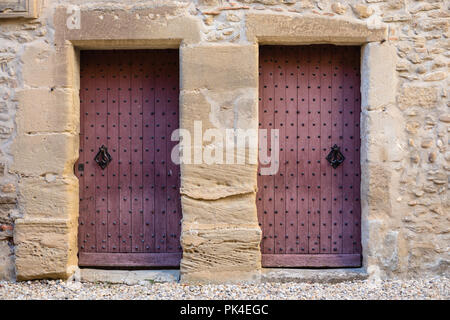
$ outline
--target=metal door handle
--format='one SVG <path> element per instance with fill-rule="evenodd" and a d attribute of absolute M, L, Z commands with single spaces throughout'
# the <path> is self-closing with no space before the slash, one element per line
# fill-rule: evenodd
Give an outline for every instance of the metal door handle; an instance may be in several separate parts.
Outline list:
<path fill-rule="evenodd" d="M 339 165 L 343 163 L 345 159 L 344 155 L 341 153 L 340 148 L 335 144 L 331 149 L 330 153 L 328 154 L 326 158 L 333 168 L 336 169 Z"/>
<path fill-rule="evenodd" d="M 104 170 L 112 160 L 112 156 L 108 153 L 107 146 L 106 148 L 103 144 L 99 149 L 98 153 L 97 154 L 94 159 L 99 166 L 100 166 L 102 170 Z"/>

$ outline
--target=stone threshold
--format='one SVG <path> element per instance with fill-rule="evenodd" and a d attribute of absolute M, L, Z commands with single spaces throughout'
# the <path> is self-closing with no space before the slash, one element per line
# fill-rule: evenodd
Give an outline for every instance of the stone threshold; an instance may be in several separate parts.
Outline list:
<path fill-rule="evenodd" d="M 95 283 L 98 282 L 116 284 L 138 285 L 137 284 L 142 285 L 167 282 L 178 282 L 180 278 L 180 271 L 172 269 L 170 270 L 118 270 L 102 269 L 80 268 L 80 282 L 91 282 Z"/>
<path fill-rule="evenodd" d="M 369 276 L 365 268 L 349 268 L 327 269 L 303 269 L 281 268 L 262 268 L 258 275 L 248 282 L 252 283 L 265 282 L 278 282 L 283 283 L 287 282 L 304 283 L 337 283 L 346 281 L 361 280 L 366 280 Z M 144 285 L 156 283 L 173 282 L 180 282 L 180 270 L 117 270 L 105 269 L 79 268 L 79 280 L 82 282 L 121 284 L 136 285 Z"/>
<path fill-rule="evenodd" d="M 309 283 L 334 283 L 357 280 L 364 280 L 370 277 L 365 268 L 347 268 L 325 269 L 303 269 L 281 268 L 263 268 L 261 272 L 260 282 L 294 282 L 298 283 L 302 282 Z"/>

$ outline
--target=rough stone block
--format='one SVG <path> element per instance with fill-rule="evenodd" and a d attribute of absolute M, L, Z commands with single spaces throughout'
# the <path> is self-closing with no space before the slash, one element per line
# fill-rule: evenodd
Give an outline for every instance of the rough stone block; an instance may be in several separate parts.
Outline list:
<path fill-rule="evenodd" d="M 181 166 L 182 173 L 180 193 L 196 199 L 207 199 L 212 200 L 231 196 L 256 192 L 257 165 L 217 164 L 210 165 L 204 164 L 195 165 L 195 164 Z"/>
<path fill-rule="evenodd" d="M 16 272 L 18 280 L 36 279 L 45 278 L 61 278 L 66 279 L 72 274 L 77 263 L 76 253 L 72 244 L 74 235 L 72 230 L 77 228 L 73 227 L 74 222 L 61 219 L 18 219 L 16 222 L 14 232 Z"/>
<path fill-rule="evenodd" d="M 181 266 L 182 280 L 187 281 L 197 279 L 202 279 L 205 281 L 227 281 L 231 280 L 230 273 L 236 273 L 235 279 L 250 277 L 261 268 L 260 262 L 261 256 L 259 245 L 261 238 L 261 231 L 258 226 L 224 227 L 209 229 L 202 229 L 202 226 L 197 224 L 183 225 L 184 231 L 182 235 L 181 241 L 183 248 L 183 258 L 181 262 Z"/>
<path fill-rule="evenodd" d="M 0 241 L 0 280 L 14 280 L 15 276 L 14 267 L 14 256 L 12 248 L 7 241 L 2 240 L 4 241 Z"/>
<path fill-rule="evenodd" d="M 46 89 L 30 89 L 24 90 L 18 92 L 18 108 L 16 118 L 17 128 L 19 133 L 38 132 L 65 132 L 63 131 L 73 132 L 77 131 L 79 120 L 79 102 L 74 100 L 80 98 L 70 89 L 56 89 L 52 90 Z"/>
<path fill-rule="evenodd" d="M 74 56 L 73 47 L 69 46 L 61 46 L 56 49 L 46 42 L 38 42 L 36 43 L 26 45 L 22 56 L 23 66 L 23 70 L 22 71 L 24 83 L 29 86 L 34 87 L 44 87 L 48 88 L 57 87 L 68 87 L 72 86 L 74 78 L 74 69 L 73 71 Z"/>
<path fill-rule="evenodd" d="M 14 161 L 10 167 L 11 171 L 27 175 L 40 175 L 48 173 L 59 174 L 73 174 L 73 166 L 78 156 L 78 148 L 79 140 L 78 135 L 68 134 L 56 134 L 21 135 L 17 136 L 11 148 L 11 151 L 14 157 Z"/>
<path fill-rule="evenodd" d="M 422 241 L 417 241 L 411 249 L 409 253 L 408 260 L 409 273 L 415 272 L 421 274 L 426 272 L 445 273 L 449 274 L 448 269 L 449 262 L 447 254 L 447 260 L 441 258 L 446 256 L 444 255 L 440 256 L 436 249 L 435 245 L 430 240 L 426 239 L 422 239 Z"/>
<path fill-rule="evenodd" d="M 392 213 L 391 206 L 390 191 L 391 183 L 390 179 L 391 175 L 390 171 L 384 167 L 379 165 L 368 165 L 369 183 L 369 190 L 367 195 L 368 201 L 370 208 L 370 216 L 372 219 L 377 218 L 381 218 L 388 219 Z"/>
<path fill-rule="evenodd" d="M 438 87 L 427 87 L 409 86 L 405 86 L 402 90 L 398 97 L 398 105 L 400 109 L 404 110 L 411 107 L 419 107 L 427 109 L 435 108 L 437 106 L 438 96 Z"/>
<path fill-rule="evenodd" d="M 387 44 L 369 43 L 363 47 L 362 55 L 361 86 L 362 97 L 361 98 L 361 106 L 362 110 L 373 110 L 393 104 L 395 105 L 397 88 L 397 77 L 396 69 L 397 59 L 396 48 L 392 45 Z"/>
<path fill-rule="evenodd" d="M 406 123 L 402 112 L 392 104 L 382 109 L 371 111 L 369 116 L 366 118 L 367 123 L 362 134 L 367 138 L 369 145 L 367 157 L 371 163 L 382 162 L 398 162 L 408 156 L 408 148 L 405 129 Z"/>
<path fill-rule="evenodd" d="M 245 194 L 245 195 L 229 197 L 213 201 L 204 201 L 182 196 L 183 219 L 183 223 L 192 224 L 199 222 L 202 224 L 214 226 L 221 225 L 234 225 L 238 226 L 244 224 L 253 224 L 257 223 L 256 201 L 255 193 Z"/>
<path fill-rule="evenodd" d="M 14 210 L 17 206 L 17 198 L 12 196 L 0 196 L 0 224 L 11 224 L 13 221 L 13 214 Z"/>
<path fill-rule="evenodd" d="M 20 180 L 18 185 L 19 189 L 19 200 L 23 207 L 24 214 L 24 218 L 36 218 L 40 217 L 68 219 L 78 216 L 78 179 L 75 177 L 57 178 L 50 174 L 45 177 L 29 178 L 24 178 Z"/>
<path fill-rule="evenodd" d="M 369 17 L 373 14 L 374 10 L 374 9 L 368 6 L 361 4 L 357 4 L 353 6 L 352 7 L 352 8 L 355 13 L 359 18 L 364 19 Z"/>
<path fill-rule="evenodd" d="M 14 204 L 0 204 L 0 223 L 3 224 L 8 224 L 13 223 L 14 218 L 13 217 L 14 210 L 16 207 L 16 205 Z"/>
<path fill-rule="evenodd" d="M 255 45 L 216 45 L 212 46 L 199 46 L 181 47 L 181 86 L 182 90 L 197 90 L 202 88 L 220 90 L 231 90 L 246 87 L 258 88 L 258 47 Z"/>
<path fill-rule="evenodd" d="M 332 3 L 331 6 L 332 11 L 340 15 L 344 14 L 347 11 L 347 7 L 343 4 L 339 2 L 334 2 L 336 3 Z"/>
<path fill-rule="evenodd" d="M 193 121 L 202 121 L 202 129 L 214 128 L 217 129 L 258 129 L 258 91 L 256 87 L 245 87 L 234 90 L 218 91 L 209 90 L 204 88 L 199 90 L 189 91 L 182 91 L 180 95 L 181 115 L 181 119 L 180 127 L 190 130 L 192 138 L 193 136 Z"/>
<path fill-rule="evenodd" d="M 257 94 L 256 89 L 249 88 L 226 91 L 214 92 L 204 89 L 197 91 L 184 91 L 181 95 L 181 117 L 180 126 L 190 132 L 191 140 L 191 153 L 190 158 L 191 164 L 182 164 L 181 192 L 193 198 L 202 199 L 216 199 L 232 195 L 248 193 L 256 191 L 256 177 L 257 163 L 250 163 L 250 155 L 256 156 L 257 150 L 257 145 L 253 146 L 249 145 L 241 149 L 235 148 L 225 148 L 229 145 L 225 141 L 226 129 L 257 129 Z M 202 136 L 207 129 L 218 129 L 222 135 L 223 163 L 208 164 L 203 157 L 198 156 L 204 154 L 206 149 L 211 147 L 211 142 L 196 137 L 194 130 L 194 121 L 201 121 Z M 234 159 L 232 163 L 227 162 L 228 153 L 234 153 Z M 199 158 L 201 163 L 196 164 L 196 158 Z M 221 147 L 216 140 L 214 146 Z M 187 152 L 183 151 L 186 157 Z"/>

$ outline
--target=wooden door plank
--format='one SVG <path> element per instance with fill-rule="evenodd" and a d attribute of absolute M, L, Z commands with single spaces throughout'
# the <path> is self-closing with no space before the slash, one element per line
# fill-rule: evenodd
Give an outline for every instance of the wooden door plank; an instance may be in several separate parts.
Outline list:
<path fill-rule="evenodd" d="M 131 56 L 131 62 L 132 64 L 131 71 L 131 141 L 132 145 L 130 150 L 131 154 L 131 199 L 132 239 L 132 252 L 143 252 L 144 242 L 143 202 L 143 180 L 142 176 L 143 158 L 143 73 L 143 62 L 142 53 L 138 52 L 134 52 Z"/>
<path fill-rule="evenodd" d="M 86 97 L 85 128 L 86 132 L 85 139 L 85 166 L 85 183 L 84 187 L 85 191 L 84 204 L 86 218 L 85 227 L 84 252 L 95 252 L 96 239 L 95 230 L 95 179 L 96 167 L 97 165 L 94 160 L 97 151 L 95 148 L 95 109 L 96 105 L 95 86 L 96 79 L 95 68 L 95 57 L 93 54 L 89 54 L 84 57 L 87 65 L 86 70 L 87 75 L 86 84 Z"/>
<path fill-rule="evenodd" d="M 259 60 L 258 71 L 258 84 L 259 82 L 258 91 L 258 113 L 259 117 L 258 122 L 258 130 L 264 129 L 263 124 L 264 105 L 263 98 L 264 76 L 263 75 L 265 68 L 263 70 L 263 65 L 266 58 L 266 52 L 263 47 L 260 47 L 258 59 Z M 256 203 L 258 219 L 259 227 L 264 231 L 264 213 L 263 215 L 264 207 L 263 203 L 264 195 L 264 190 L 263 186 L 265 181 L 263 176 L 261 174 L 262 163 L 258 160 L 257 179 L 257 186 Z M 261 252 L 266 252 L 264 247 L 265 241 L 264 236 L 261 238 L 260 247 Z M 261 148 L 261 141 L 259 146 Z"/>
<path fill-rule="evenodd" d="M 309 107 L 308 111 L 309 141 L 309 155 L 308 159 L 309 171 L 309 182 L 308 186 L 309 192 L 309 206 L 308 210 L 309 216 L 309 253 L 316 254 L 320 252 L 319 242 L 320 240 L 320 185 L 320 145 L 321 141 L 320 132 L 320 78 L 319 74 L 320 62 L 320 54 L 316 46 L 311 46 L 309 49 L 308 63 L 310 67 L 309 70 Z"/>
<path fill-rule="evenodd" d="M 120 75 L 117 54 L 110 52 L 107 56 L 107 62 L 109 65 L 107 75 L 108 99 L 108 110 L 107 119 L 108 135 L 107 139 L 108 143 L 108 150 L 111 155 L 113 160 L 107 167 L 108 183 L 108 252 L 120 252 L 120 240 L 118 236 L 120 233 L 120 198 L 119 181 L 120 177 L 119 170 L 119 99 Z"/>
<path fill-rule="evenodd" d="M 143 85 L 144 91 L 144 102 L 143 119 L 144 123 L 143 144 L 143 159 L 144 165 L 143 190 L 144 226 L 145 224 L 144 234 L 145 252 L 155 252 L 155 88 L 156 84 L 155 75 L 155 56 L 154 52 L 146 52 L 147 61 L 144 65 L 145 80 Z"/>
<path fill-rule="evenodd" d="M 285 54 L 283 45 L 276 48 L 274 55 L 274 111 L 274 126 L 273 128 L 278 130 L 278 133 L 276 137 L 279 141 L 279 169 L 274 178 L 274 212 L 274 253 L 285 253 L 286 242 L 285 239 L 286 232 L 285 223 L 285 187 L 286 183 L 285 176 L 285 162 L 286 160 L 285 151 L 286 117 L 285 111 L 286 109 L 285 97 L 286 89 Z M 276 150 L 272 150 L 272 152 L 276 152 Z"/>
<path fill-rule="evenodd" d="M 305 254 L 309 252 L 308 229 L 308 209 L 309 211 L 308 182 L 309 171 L 308 162 L 308 129 L 308 105 L 309 101 L 308 96 L 308 88 L 309 66 L 307 62 L 306 47 L 297 47 L 297 61 L 298 59 L 297 77 L 298 81 L 297 86 L 298 105 L 297 108 L 297 125 L 298 129 L 297 140 L 298 181 L 297 195 L 298 209 L 298 231 L 299 243 L 297 251 L 298 253 Z"/>
<path fill-rule="evenodd" d="M 336 144 L 341 147 L 343 141 L 342 132 L 343 128 L 342 123 L 343 86 L 342 61 L 344 57 L 341 50 L 334 48 L 334 52 L 332 64 L 333 65 L 332 90 L 332 145 Z M 342 165 L 332 170 L 332 249 L 332 253 L 342 253 L 342 201 L 343 193 L 342 189 L 343 179 L 343 167 Z"/>
<path fill-rule="evenodd" d="M 332 75 L 331 46 L 322 46 L 321 50 L 320 83 L 321 91 L 320 112 L 320 161 L 321 159 L 320 168 L 320 218 L 320 253 L 331 253 L 331 229 L 332 221 L 331 217 L 332 211 L 331 201 L 332 185 L 332 166 L 325 160 L 332 145 L 331 136 L 332 121 L 331 110 Z"/>
<path fill-rule="evenodd" d="M 273 59 L 273 50 L 269 47 L 267 47 L 267 51 L 265 57 L 264 56 L 266 69 L 263 75 L 263 102 L 265 105 L 262 116 L 263 128 L 267 130 L 267 134 L 265 138 L 267 142 L 267 152 L 271 157 L 271 130 L 274 126 L 274 73 L 275 71 Z M 262 178 L 262 186 L 264 194 L 263 209 L 264 220 L 263 223 L 263 243 L 264 253 L 274 253 L 275 242 L 274 241 L 274 200 L 273 202 L 274 194 L 274 175 L 263 175 Z"/>
<path fill-rule="evenodd" d="M 103 59 L 99 60 L 99 56 L 103 56 L 104 52 L 100 51 L 95 54 L 96 63 L 95 68 L 96 79 L 95 84 L 95 131 L 95 152 L 97 153 L 102 145 L 108 147 L 107 134 L 107 108 L 106 65 Z M 108 183 L 106 169 L 104 170 L 98 165 L 95 163 L 95 222 L 96 244 L 96 252 L 107 252 L 107 187 Z"/>
<path fill-rule="evenodd" d="M 353 182 L 354 160 L 354 101 L 355 97 L 353 87 L 352 76 L 353 58 L 352 47 L 346 47 L 344 52 L 346 57 L 344 60 L 343 72 L 344 76 L 344 95 L 342 121 L 343 123 L 343 145 L 341 148 L 342 152 L 346 158 L 343 164 L 342 163 L 344 176 L 343 179 L 343 228 L 342 232 L 343 240 L 343 249 L 342 253 L 353 253 L 353 242 L 352 238 L 353 228 Z"/>
<path fill-rule="evenodd" d="M 119 52 L 120 81 L 119 92 L 119 119 L 120 123 L 119 130 L 119 145 L 120 191 L 120 220 L 121 220 L 119 237 L 120 241 L 120 252 L 131 252 L 132 227 L 131 222 L 131 203 L 130 199 L 131 195 L 131 154 L 130 150 L 131 146 L 131 118 L 130 114 L 131 110 L 130 95 L 131 84 L 130 77 L 131 75 L 130 60 L 126 52 Z"/>
<path fill-rule="evenodd" d="M 85 237 L 86 210 L 85 203 L 85 175 L 85 123 L 87 98 L 86 93 L 88 76 L 87 71 L 87 66 L 83 57 L 80 62 L 80 92 L 79 90 L 80 98 L 80 123 L 79 146 L 79 158 L 76 163 L 75 168 L 75 174 L 79 180 L 79 200 L 78 239 L 78 247 L 81 252 L 85 249 L 84 242 L 86 238 Z M 83 170 L 78 170 L 80 164 Z"/>
<path fill-rule="evenodd" d="M 361 245 L 361 203 L 360 199 L 361 171 L 360 150 L 361 146 L 360 129 L 361 105 L 361 93 L 359 89 L 361 81 L 360 76 L 360 48 L 356 46 L 353 66 L 354 82 L 354 90 L 355 94 L 354 109 L 354 172 L 353 180 L 354 204 L 353 212 L 354 211 L 353 229 L 354 241 L 353 253 L 361 254 L 362 250 Z"/>
<path fill-rule="evenodd" d="M 174 50 L 168 50 L 168 65 L 167 72 L 168 76 L 167 97 L 166 103 L 167 107 L 166 143 L 167 145 L 167 227 L 167 252 L 180 252 L 180 245 L 179 241 L 180 235 L 180 218 L 181 204 L 179 192 L 179 182 L 180 178 L 179 171 L 179 166 L 174 163 L 171 159 L 171 153 L 177 142 L 171 140 L 171 135 L 174 130 L 179 128 L 178 97 L 178 82 L 179 77 L 178 56 L 178 52 Z"/>
<path fill-rule="evenodd" d="M 299 244 L 297 232 L 298 225 L 297 212 L 297 191 L 296 187 L 298 183 L 297 154 L 297 118 L 296 114 L 297 108 L 297 78 L 296 49 L 293 47 L 288 47 L 286 57 L 286 113 L 285 111 L 286 119 L 285 146 L 286 162 L 285 166 L 286 168 L 285 174 L 286 178 L 285 187 L 285 193 L 286 211 L 284 214 L 286 218 L 286 249 L 285 253 L 290 254 L 297 253 L 297 242 Z"/>
<path fill-rule="evenodd" d="M 166 119 L 165 101 L 167 100 L 167 65 L 166 67 L 167 59 L 166 55 L 157 56 L 155 72 L 156 82 L 158 85 L 155 89 L 155 117 L 156 121 L 155 134 L 155 169 L 156 171 L 155 182 L 155 240 L 156 252 L 165 252 L 167 243 L 166 240 L 167 225 L 166 212 L 167 183 L 166 178 L 167 173 L 166 170 L 166 156 L 167 152 L 166 145 L 166 132 L 165 128 L 167 124 Z"/>

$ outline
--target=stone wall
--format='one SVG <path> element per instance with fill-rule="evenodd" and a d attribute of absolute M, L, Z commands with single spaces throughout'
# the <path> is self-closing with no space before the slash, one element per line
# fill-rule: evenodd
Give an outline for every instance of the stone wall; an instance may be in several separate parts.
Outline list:
<path fill-rule="evenodd" d="M 251 128 L 257 118 L 257 64 L 258 44 L 296 44 L 317 43 L 358 44 L 363 46 L 362 77 L 363 104 L 362 109 L 362 182 L 364 267 L 372 274 L 384 277 L 415 276 L 419 274 L 448 272 L 450 238 L 448 177 L 450 172 L 448 83 L 450 10 L 448 2 L 443 0 L 343 0 L 339 1 L 291 0 L 254 0 L 140 1 L 40 0 L 38 19 L 0 19 L 0 279 L 67 278 L 76 270 L 76 241 L 78 206 L 78 183 L 71 169 L 77 158 L 79 124 L 77 50 L 81 48 L 107 48 L 180 47 L 181 65 L 181 127 L 190 128 L 195 120 L 203 120 L 204 126 L 224 129 L 236 114 L 239 128 Z M 182 276 L 187 280 L 227 280 L 253 278 L 260 269 L 259 241 L 261 233 L 257 223 L 255 201 L 256 167 L 248 165 L 227 168 L 201 165 L 182 166 L 183 245 Z M 81 10 L 81 30 L 68 30 L 68 5 L 77 5 Z M 213 109 L 214 105 L 231 107 L 231 115 L 221 108 Z"/>

